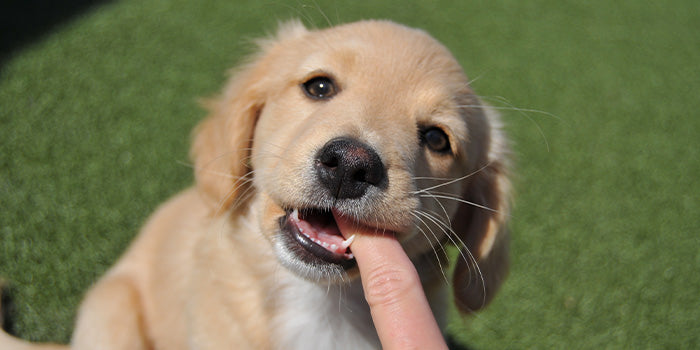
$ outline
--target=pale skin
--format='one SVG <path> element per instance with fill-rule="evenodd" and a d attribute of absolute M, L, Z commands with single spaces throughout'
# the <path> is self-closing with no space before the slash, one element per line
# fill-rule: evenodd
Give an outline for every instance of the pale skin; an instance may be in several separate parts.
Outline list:
<path fill-rule="evenodd" d="M 345 220 L 337 220 L 340 230 L 346 238 L 355 235 L 351 250 L 357 261 L 366 298 L 371 310 L 371 314 L 383 348 L 388 350 L 395 349 L 447 349 L 446 343 L 430 308 L 415 268 L 392 233 L 375 232 L 371 229 L 354 227 Z"/>

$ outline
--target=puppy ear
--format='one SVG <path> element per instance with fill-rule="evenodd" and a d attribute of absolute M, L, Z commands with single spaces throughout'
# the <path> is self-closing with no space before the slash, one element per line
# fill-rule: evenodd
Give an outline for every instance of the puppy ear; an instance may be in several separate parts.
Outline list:
<path fill-rule="evenodd" d="M 258 40 L 259 53 L 249 58 L 249 63 L 238 69 L 227 83 L 223 93 L 217 98 L 204 103 L 209 111 L 209 116 L 195 128 L 190 156 L 194 164 L 196 188 L 213 202 L 215 213 L 221 213 L 230 209 L 244 208 L 247 198 L 252 196 L 251 182 L 252 172 L 250 157 L 256 122 L 264 107 L 270 88 L 275 85 L 274 67 L 280 55 L 279 47 L 286 41 L 292 40 L 307 31 L 299 21 L 292 21 L 280 24 L 278 34 L 269 38 Z"/>
<path fill-rule="evenodd" d="M 461 204 L 452 223 L 452 228 L 470 252 L 463 252 L 464 259 L 460 257 L 454 270 L 453 285 L 455 301 L 461 312 L 470 313 L 485 307 L 492 299 L 508 273 L 509 259 L 509 240 L 506 223 L 508 217 L 510 184 L 508 177 L 508 163 L 505 153 L 504 138 L 497 125 L 489 127 L 492 131 L 485 134 L 491 137 L 483 142 L 490 151 L 482 165 L 476 173 L 470 177 L 462 198 L 472 204 Z"/>
<path fill-rule="evenodd" d="M 190 156 L 194 164 L 196 186 L 201 193 L 211 200 L 214 205 L 217 213 L 227 210 L 233 205 L 248 188 L 249 184 L 246 180 L 247 174 L 251 171 L 248 160 L 252 143 L 254 130 L 258 116 L 264 105 L 264 96 L 253 88 L 251 84 L 252 74 L 247 71 L 243 71 L 233 77 L 223 95 L 217 99 L 206 103 L 210 112 L 209 116 L 195 128 Z"/>

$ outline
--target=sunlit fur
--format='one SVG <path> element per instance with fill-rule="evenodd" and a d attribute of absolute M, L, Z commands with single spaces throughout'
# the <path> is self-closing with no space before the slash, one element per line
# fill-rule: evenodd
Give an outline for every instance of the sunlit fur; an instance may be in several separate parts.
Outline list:
<path fill-rule="evenodd" d="M 357 271 L 302 263 L 280 240 L 279 218 L 290 208 L 331 207 L 365 225 L 396 234 L 417 269 L 435 316 L 444 327 L 448 285 L 453 291 L 455 305 L 466 314 L 484 307 L 492 298 L 508 271 L 508 238 L 505 226 L 508 215 L 508 147 L 497 116 L 473 93 L 460 66 L 447 49 L 424 32 L 385 21 L 364 21 L 322 30 L 308 30 L 296 21 L 282 24 L 277 34 L 259 42 L 259 51 L 235 71 L 221 94 L 207 103 L 211 114 L 195 129 L 192 153 L 196 184 L 163 205 L 152 217 L 121 260 L 91 289 L 81 307 L 72 346 L 77 349 L 254 349 L 277 348 L 289 349 L 380 348 L 363 295 Z M 379 154 L 388 175 L 387 188 L 370 188 L 362 198 L 339 200 L 321 194 L 314 170 L 314 155 L 326 142 L 339 136 L 362 141 Z M 339 93 L 328 100 L 313 100 L 300 89 L 303 82 L 317 74 L 333 77 Z M 421 129 L 439 127 L 448 136 L 450 152 L 435 152 L 421 142 Z M 2 335 L 0 345 L 4 349 L 21 344 Z M 447 276 L 447 264 L 455 264 L 453 276 Z M 449 244 L 458 248 L 456 254 L 447 254 Z"/>

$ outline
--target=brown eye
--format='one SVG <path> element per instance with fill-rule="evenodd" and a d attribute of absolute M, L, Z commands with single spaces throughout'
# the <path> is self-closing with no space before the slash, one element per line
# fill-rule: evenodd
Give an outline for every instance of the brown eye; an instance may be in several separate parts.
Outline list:
<path fill-rule="evenodd" d="M 421 139 L 423 144 L 428 147 L 431 151 L 439 153 L 450 153 L 450 145 L 448 137 L 442 129 L 435 127 L 430 128 L 426 129 L 422 132 Z"/>
<path fill-rule="evenodd" d="M 302 84 L 302 88 L 307 96 L 313 99 L 322 100 L 329 99 L 337 94 L 337 89 L 333 80 L 327 77 L 323 76 L 319 76 L 310 79 Z"/>

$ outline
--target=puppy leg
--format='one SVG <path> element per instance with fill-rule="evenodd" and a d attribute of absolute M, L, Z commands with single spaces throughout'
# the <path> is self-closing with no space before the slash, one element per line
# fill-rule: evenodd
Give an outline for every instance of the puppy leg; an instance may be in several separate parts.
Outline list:
<path fill-rule="evenodd" d="M 143 324 L 143 312 L 138 292 L 128 277 L 115 275 L 100 281 L 88 294 L 81 307 L 76 328 L 71 343 L 72 349 L 97 349 L 132 350 L 150 349 Z"/>

